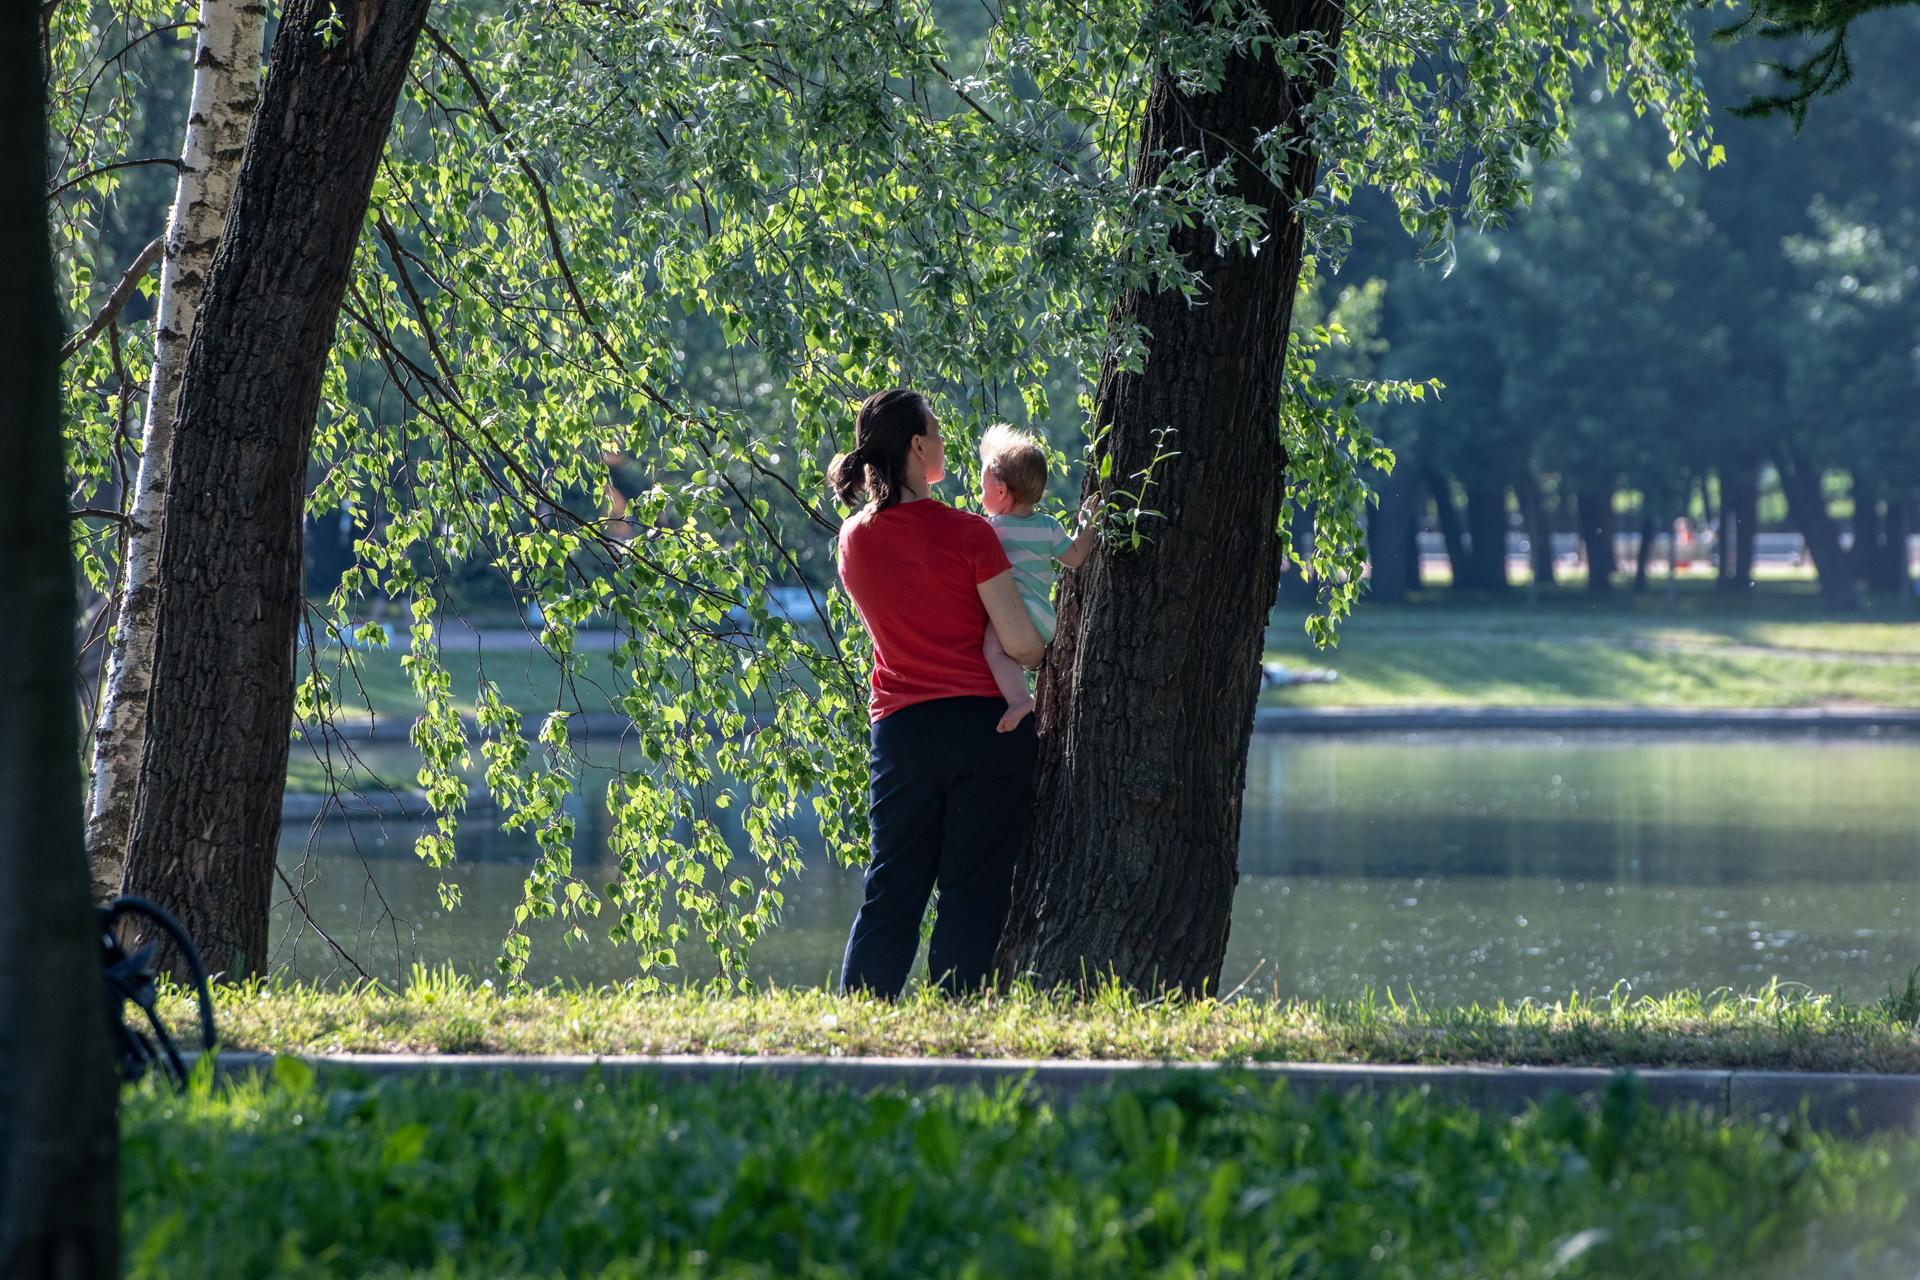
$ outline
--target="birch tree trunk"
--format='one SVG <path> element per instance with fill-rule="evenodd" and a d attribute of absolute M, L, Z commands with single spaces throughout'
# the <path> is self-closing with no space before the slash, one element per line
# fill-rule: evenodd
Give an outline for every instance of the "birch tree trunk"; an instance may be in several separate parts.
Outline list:
<path fill-rule="evenodd" d="M 118 1259 L 116 1084 L 104 1016 L 97 925 L 89 906 L 82 840 L 78 726 L 72 694 L 74 573 L 68 537 L 57 375 L 59 328 L 45 196 L 46 138 L 38 6 L 0 5 L 0 277 L 8 283 L 7 305 L 0 307 L 0 350 L 6 353 L 9 384 L 0 399 L 0 548 L 0 596 L 8 610 L 0 625 L 0 1276 L 90 1279 L 116 1275 Z"/>
<path fill-rule="evenodd" d="M 295 631 L 302 599 L 302 544 L 306 470 L 323 376 L 378 162 L 429 0 L 293 0 L 281 18 L 265 88 L 181 382 L 179 421 L 163 531 L 148 727 L 126 867 L 127 888 L 172 910 L 197 940 L 210 968 L 238 978 L 260 971 L 266 960 L 267 927 L 293 708 Z"/>
<path fill-rule="evenodd" d="M 106 689 L 95 723 L 86 840 L 97 901 L 117 895 L 123 878 L 126 847 L 138 786 L 157 609 L 157 572 L 180 381 L 201 298 L 224 227 L 249 128 L 259 98 L 262 36 L 266 13 L 263 0 L 202 0 L 193 84 L 175 199 L 166 233 L 155 321 L 155 349 L 142 435 L 142 452 L 129 509 L 127 556 L 121 575 L 121 600 L 107 668 Z"/>
<path fill-rule="evenodd" d="M 1156 184 L 1172 152 L 1253 154 L 1256 138 L 1279 130 L 1298 143 L 1278 184 L 1246 165 L 1235 172 L 1246 198 L 1262 208 L 1268 234 L 1257 255 L 1221 250 L 1212 230 L 1198 224 L 1175 233 L 1173 247 L 1204 276 L 1204 306 L 1171 291 L 1129 293 L 1115 306 L 1115 321 L 1141 321 L 1151 334 L 1150 355 L 1139 374 L 1108 363 L 1096 394 L 1096 412 L 1114 477 L 1132 476 L 1157 454 L 1161 429 L 1178 428 L 1165 446 L 1180 453 L 1155 469 L 1152 505 L 1163 513 L 1138 549 L 1101 549 L 1063 583 L 1057 636 L 1042 674 L 1039 707 L 1042 750 L 1036 772 L 1034 818 L 1018 871 L 1000 965 L 1050 985 L 1113 978 L 1141 990 L 1217 988 L 1235 887 L 1241 803 L 1265 626 L 1281 569 L 1277 532 L 1287 460 L 1279 432 L 1286 342 L 1304 243 L 1294 204 L 1313 189 L 1317 156 L 1305 142 L 1302 112 L 1333 72 L 1330 58 L 1316 69 L 1320 81 L 1292 81 L 1265 52 L 1231 58 L 1215 91 L 1184 94 L 1163 71 L 1151 90 L 1136 170 L 1136 185 Z M 1344 10 L 1329 0 L 1269 0 L 1265 6 L 1279 38 L 1313 30 L 1337 42 Z M 1205 13 L 1204 0 L 1187 0 L 1187 13 Z"/>

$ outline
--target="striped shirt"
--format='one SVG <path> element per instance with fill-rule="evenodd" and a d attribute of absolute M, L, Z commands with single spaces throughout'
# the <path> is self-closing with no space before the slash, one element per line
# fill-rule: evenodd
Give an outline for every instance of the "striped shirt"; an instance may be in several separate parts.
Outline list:
<path fill-rule="evenodd" d="M 1050 643 L 1054 636 L 1056 621 L 1051 599 L 1053 586 L 1058 572 L 1058 561 L 1072 547 L 1072 540 L 1055 518 L 1037 513 L 1029 516 L 998 515 L 987 518 L 1007 555 L 1021 599 L 1043 641 Z"/>

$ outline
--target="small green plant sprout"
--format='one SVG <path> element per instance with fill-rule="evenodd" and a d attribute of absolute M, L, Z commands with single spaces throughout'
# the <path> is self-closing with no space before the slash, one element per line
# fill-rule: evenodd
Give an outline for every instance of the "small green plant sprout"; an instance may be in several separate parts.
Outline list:
<path fill-rule="evenodd" d="M 314 33 L 320 41 L 322 48 L 330 51 L 338 45 L 345 35 L 345 22 L 337 4 L 330 4 L 328 14 L 315 25 Z"/>
<path fill-rule="evenodd" d="M 1165 463 L 1179 456 L 1179 451 L 1167 447 L 1169 439 L 1177 432 L 1177 427 L 1163 426 L 1155 430 L 1153 456 L 1121 485 L 1114 486 L 1094 517 L 1101 541 L 1111 548 L 1124 547 L 1135 552 L 1152 537 L 1142 526 L 1144 522 L 1164 518 L 1163 513 L 1146 505 L 1148 493 L 1156 481 L 1156 471 Z M 1101 455 L 1098 465 L 1099 487 L 1104 491 L 1112 477 L 1113 459 L 1110 453 Z M 1092 443 L 1096 449 L 1107 428 L 1102 427 Z"/>

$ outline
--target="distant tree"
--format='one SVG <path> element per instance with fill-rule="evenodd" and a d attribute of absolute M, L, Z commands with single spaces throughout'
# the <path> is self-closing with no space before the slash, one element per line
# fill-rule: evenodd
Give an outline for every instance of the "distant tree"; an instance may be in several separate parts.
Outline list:
<path fill-rule="evenodd" d="M 0 471 L 0 597 L 8 610 L 0 630 L 0 1276 L 108 1278 L 119 1271 L 116 1087 L 104 1016 L 97 927 L 91 908 L 83 842 L 77 722 L 71 686 L 75 589 L 65 507 L 57 373 L 60 342 L 46 203 L 45 107 L 41 33 L 36 7 L 17 3 L 0 11 L 0 276 L 8 282 L 8 302 L 0 311 L 0 344 L 10 376 L 0 401 L 0 443 L 8 462 Z"/>

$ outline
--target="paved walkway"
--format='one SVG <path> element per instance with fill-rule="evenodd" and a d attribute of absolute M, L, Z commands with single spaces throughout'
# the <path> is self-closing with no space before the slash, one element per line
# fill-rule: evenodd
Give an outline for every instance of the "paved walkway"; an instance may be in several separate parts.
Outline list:
<path fill-rule="evenodd" d="M 1261 707 L 1256 711 L 1255 732 L 1354 733 L 1415 730 L 1700 731 L 1868 733 L 1920 731 L 1920 710 L 1877 708 L 1757 708 L 1559 707 L 1524 706 L 1504 707 L 1390 706 L 1386 707 Z"/>
<path fill-rule="evenodd" d="M 646 1074 L 676 1082 L 722 1083 L 747 1079 L 799 1079 L 863 1090 L 973 1085 L 988 1089 L 1023 1080 L 1052 1095 L 1070 1095 L 1090 1088 L 1171 1075 L 1241 1071 L 1303 1090 L 1377 1093 L 1415 1088 L 1443 1100 L 1516 1113 L 1554 1093 L 1595 1100 L 1620 1072 L 1603 1068 L 1267 1063 L 1238 1064 L 1096 1061 L 700 1055 L 674 1056 L 357 1055 L 297 1055 L 323 1075 L 482 1077 L 503 1073 L 566 1081 L 596 1070 L 611 1076 Z M 1920 1075 L 1655 1068 L 1635 1071 L 1655 1106 L 1694 1105 L 1719 1115 L 1752 1121 L 1804 1113 L 1816 1127 L 1836 1132 L 1920 1131 Z M 274 1055 L 228 1051 L 219 1055 L 219 1069 L 228 1074 L 270 1068 Z"/>
<path fill-rule="evenodd" d="M 1391 706 L 1375 707 L 1267 707 L 1257 709 L 1254 728 L 1257 733 L 1344 733 L 1483 730 L 1748 732 L 1758 734 L 1808 731 L 1834 733 L 1920 732 L 1920 710 L 1883 708 L 1748 708 Z M 616 743 L 632 724 L 624 715 L 595 712 L 573 716 L 568 725 L 575 743 L 594 741 Z M 342 715 L 337 730 L 349 740 L 407 741 L 411 721 L 386 716 L 373 725 Z"/>

